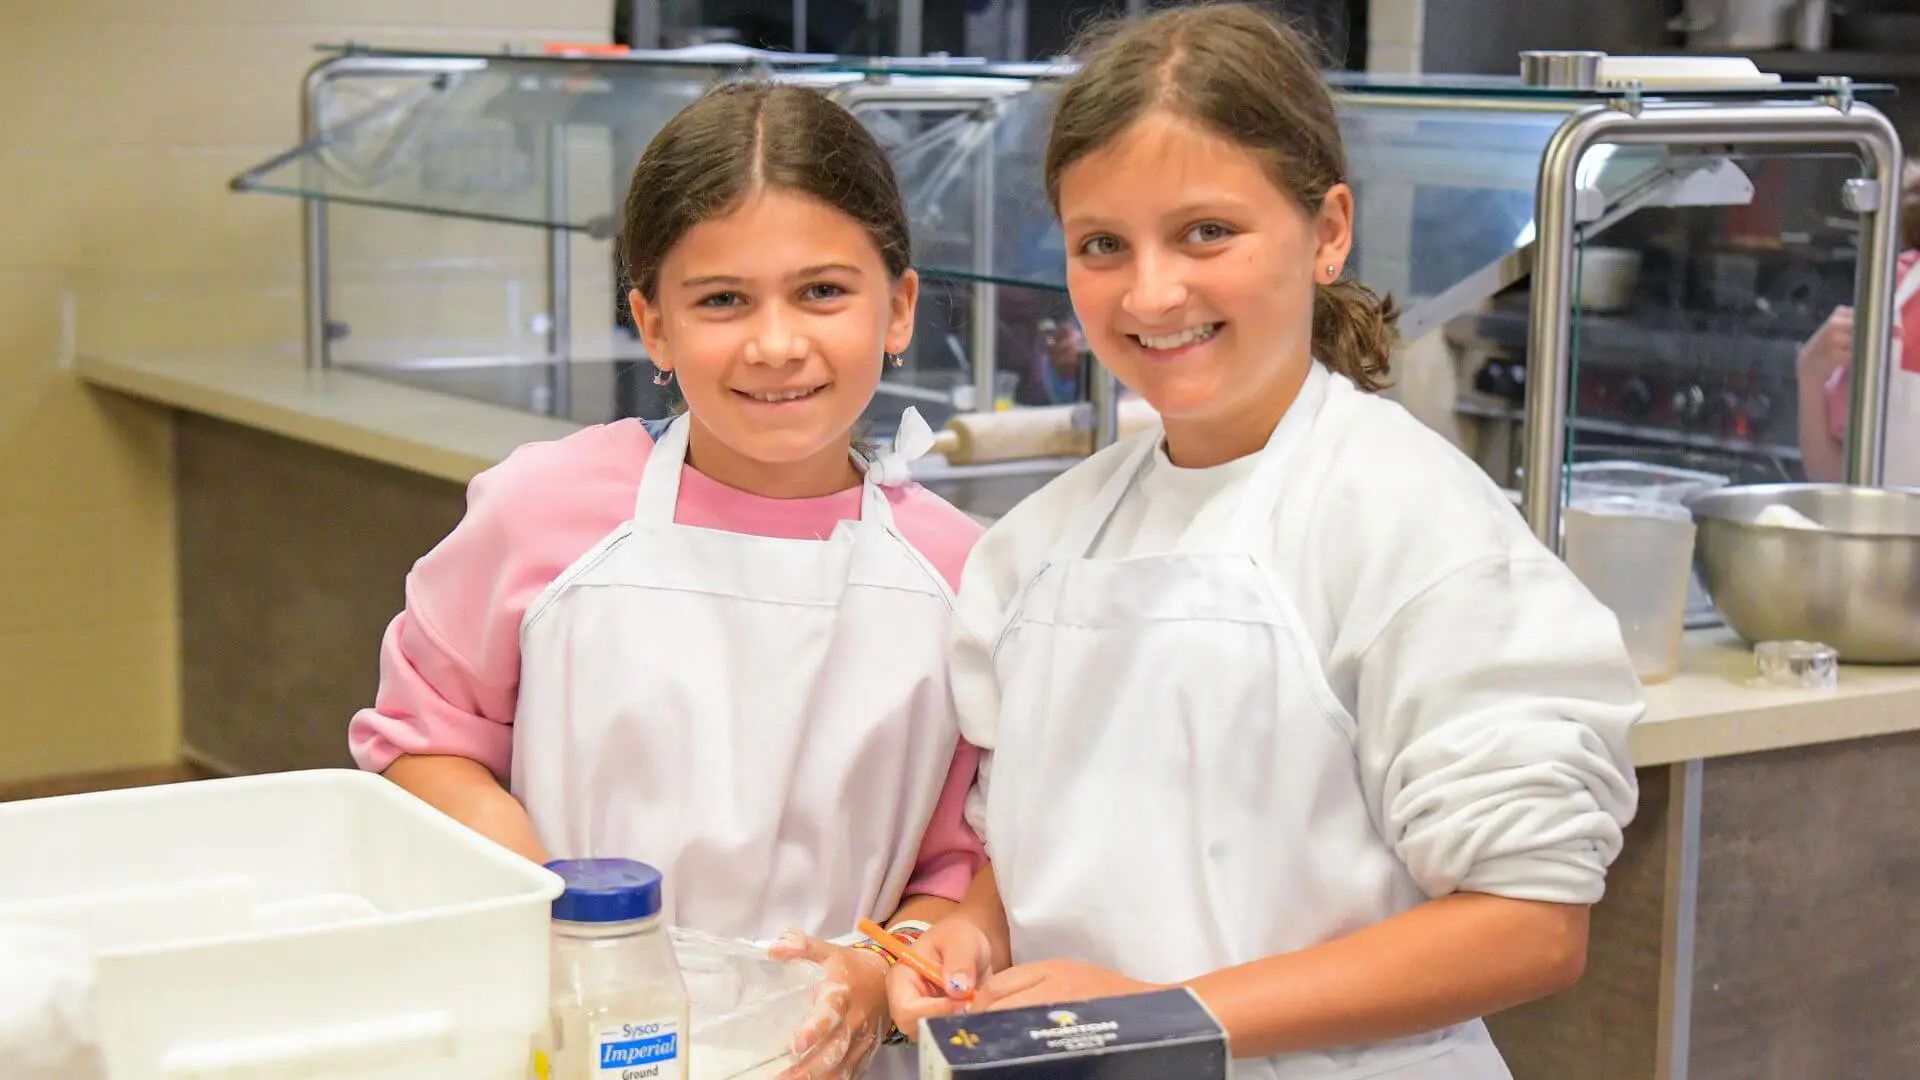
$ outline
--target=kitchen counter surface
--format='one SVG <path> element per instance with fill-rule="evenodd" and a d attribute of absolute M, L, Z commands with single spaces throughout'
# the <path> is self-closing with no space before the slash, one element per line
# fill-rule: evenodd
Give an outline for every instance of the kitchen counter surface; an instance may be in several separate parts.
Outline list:
<path fill-rule="evenodd" d="M 234 354 L 125 359 L 83 358 L 76 363 L 78 376 L 96 386 L 460 484 L 527 442 L 557 438 L 579 429 L 577 424 L 408 387 L 347 371 L 309 371 L 291 359 Z M 1680 674 L 1668 683 L 1647 687 L 1648 711 L 1632 737 L 1636 761 L 1642 767 L 1920 731 L 1920 667 L 1845 667 L 1836 693 L 1750 688 L 1751 654 L 1728 630 L 1690 631 Z"/>
<path fill-rule="evenodd" d="M 1749 686 L 1753 668 L 1750 648 L 1728 629 L 1714 628 L 1687 632 L 1680 674 L 1670 681 L 1646 687 L 1647 713 L 1632 735 L 1636 764 L 1647 766 L 1853 740 L 1920 730 L 1920 667 L 1842 666 L 1838 688 L 1830 693 Z"/>
<path fill-rule="evenodd" d="M 560 438 L 581 428 L 575 423 L 414 388 L 348 371 L 310 371 L 296 361 L 253 354 L 108 358 L 83 357 L 76 361 L 76 374 L 92 385 L 460 484 L 501 461 L 523 443 Z"/>

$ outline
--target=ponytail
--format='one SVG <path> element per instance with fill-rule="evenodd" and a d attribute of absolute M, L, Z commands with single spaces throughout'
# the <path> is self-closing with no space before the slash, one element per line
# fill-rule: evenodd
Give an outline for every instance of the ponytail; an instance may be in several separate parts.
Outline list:
<path fill-rule="evenodd" d="M 1344 277 L 1330 285 L 1317 285 L 1312 330 L 1313 355 L 1330 370 L 1345 376 L 1362 392 L 1378 392 L 1386 387 L 1391 351 L 1398 337 L 1394 326 L 1400 314 L 1391 297 L 1382 297 L 1358 282 Z"/>

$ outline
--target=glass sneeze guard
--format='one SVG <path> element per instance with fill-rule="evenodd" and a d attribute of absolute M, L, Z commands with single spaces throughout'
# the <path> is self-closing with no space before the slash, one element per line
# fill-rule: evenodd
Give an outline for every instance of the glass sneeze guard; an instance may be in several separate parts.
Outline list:
<path fill-rule="evenodd" d="M 796 57 L 729 46 L 608 55 L 434 53 L 354 47 L 339 52 L 343 59 L 424 61 L 444 67 L 404 76 L 339 80 L 321 93 L 316 137 L 234 178 L 237 189 L 611 237 L 627 174 L 653 133 L 708 86 L 724 79 L 769 78 L 814 86 L 847 103 L 892 152 L 914 228 L 917 267 L 929 276 L 1054 291 L 1064 290 L 1063 246 L 1041 178 L 1046 132 L 1064 63 L 999 64 L 974 60 Z M 1627 94 L 1618 89 L 1572 91 L 1524 86 L 1516 79 L 1480 76 L 1384 76 L 1331 74 L 1359 204 L 1353 271 L 1360 279 L 1401 299 L 1409 333 L 1423 332 L 1524 275 L 1540 158 L 1556 130 L 1576 109 Z M 1595 187 L 1608 203 L 1657 171 L 1669 155 L 1639 146 L 1616 154 Z M 1762 89 L 1688 90 L 1687 97 L 1805 98 L 1829 91 L 1820 84 L 1782 84 Z M 1431 314 L 1420 307 L 1479 276 Z"/>
<path fill-rule="evenodd" d="M 1065 251 L 1041 182 L 1045 139 L 1065 64 L 782 56 L 724 47 L 663 54 L 439 54 L 354 48 L 318 66 L 306 85 L 307 141 L 234 179 L 235 188 L 299 197 L 307 201 L 308 360 L 327 364 L 325 205 L 338 203 L 525 226 L 548 233 L 548 308 L 555 315 L 545 356 L 522 359 L 565 371 L 574 339 L 566 323 L 567 236 L 610 237 L 633 162 L 666 120 L 718 80 L 767 79 L 817 87 L 844 104 L 866 124 L 894 160 L 913 231 L 916 267 L 934 283 L 948 315 L 966 306 L 964 346 L 951 325 L 916 337 L 916 353 L 953 354 L 888 378 L 939 377 L 914 391 L 943 398 L 956 361 L 977 402 L 998 402 L 995 330 L 1020 319 L 1062 320 Z M 1379 77 L 1335 73 L 1330 79 L 1360 208 L 1350 272 L 1400 302 L 1403 336 L 1420 338 L 1533 273 L 1535 257 L 1585 243 L 1644 206 L 1738 206 L 1753 195 L 1730 146 L 1797 114 L 1796 145 L 1812 145 L 1826 116 L 1842 127 L 1854 98 L 1888 89 L 1839 80 L 1649 89 L 1630 86 L 1569 91 L 1480 76 Z M 1562 197 L 1539 187 L 1569 131 L 1623 131 L 1577 150 L 1565 208 L 1551 211 L 1546 242 L 1536 235 L 1536 214 Z M 1036 346 L 1001 335 L 997 346 L 1013 365 L 1034 366 Z M 1713 132 L 1648 137 L 1682 114 Z M 569 398 L 563 375 L 555 375 L 554 400 Z"/>

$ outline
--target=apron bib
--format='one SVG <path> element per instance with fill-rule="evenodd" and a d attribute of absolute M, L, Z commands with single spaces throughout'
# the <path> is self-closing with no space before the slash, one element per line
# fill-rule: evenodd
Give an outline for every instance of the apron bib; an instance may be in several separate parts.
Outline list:
<path fill-rule="evenodd" d="M 1920 487 L 1920 372 L 1908 367 L 1909 362 L 1920 368 L 1920 357 L 1904 357 L 1903 334 L 1893 336 L 1891 349 L 1883 480 L 1885 487 Z M 1909 267 L 1900 280 L 1891 306 L 1896 322 L 1904 322 L 1900 313 L 1920 292 L 1920 261 Z"/>
<path fill-rule="evenodd" d="M 876 473 L 899 464 L 863 466 L 861 520 L 843 521 L 826 541 L 769 538 L 678 525 L 674 520 L 690 421 L 682 415 L 657 442 L 645 465 L 633 516 L 569 568 L 529 608 L 521 629 L 523 662 L 512 762 L 512 791 L 526 805 L 540 838 L 556 858 L 621 857 L 643 861 L 663 870 L 668 923 L 729 937 L 764 941 L 791 925 L 827 938 L 846 934 L 861 917 L 884 918 L 899 903 L 959 738 L 945 671 L 953 598 L 941 575 L 899 534 Z"/>
<path fill-rule="evenodd" d="M 994 656 L 1003 699 L 988 795 L 986 830 L 1018 962 L 1066 956 L 1155 982 L 1171 982 L 1325 942 L 1408 910 L 1426 898 L 1381 837 L 1358 779 L 1354 721 L 1337 700 L 1299 614 L 1264 567 L 1279 499 L 1310 501 L 1318 480 L 1286 470 L 1319 416 L 1356 392 L 1317 364 L 1266 447 L 1234 510 L 1229 542 L 1218 551 L 1091 559 L 1100 532 L 1151 459 L 1160 433 L 1140 437 L 1127 460 L 1025 589 Z M 1390 1043 L 1235 1062 L 1236 1077 L 1282 1080 L 1505 1080 L 1510 1074 L 1478 1021 L 1451 1030 Z"/>

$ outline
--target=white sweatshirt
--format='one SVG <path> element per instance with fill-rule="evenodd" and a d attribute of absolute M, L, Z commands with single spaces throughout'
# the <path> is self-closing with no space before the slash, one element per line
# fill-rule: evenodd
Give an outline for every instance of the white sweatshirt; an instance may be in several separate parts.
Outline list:
<path fill-rule="evenodd" d="M 1359 780 L 1384 837 L 1430 897 L 1465 890 L 1549 902 L 1597 902 L 1638 798 L 1627 734 L 1644 707 L 1615 619 L 1533 535 L 1500 490 L 1466 457 L 1391 401 L 1359 393 L 1337 375 L 1293 470 L 1298 477 L 1324 473 L 1317 489 L 1295 484 L 1278 501 L 1265 565 L 1276 589 L 1297 607 L 1336 695 L 1358 724 Z M 968 560 L 959 596 L 960 636 L 953 661 L 962 732 L 983 751 L 982 772 L 968 814 L 992 854 L 995 839 L 984 830 L 999 700 L 991 653 L 1021 588 L 1126 457 L 1130 439 L 1077 466 L 1026 500 L 988 531 Z M 1255 458 L 1197 471 L 1175 467 L 1162 450 L 1122 502 L 1092 553 L 1101 560 L 1217 545 Z"/>

